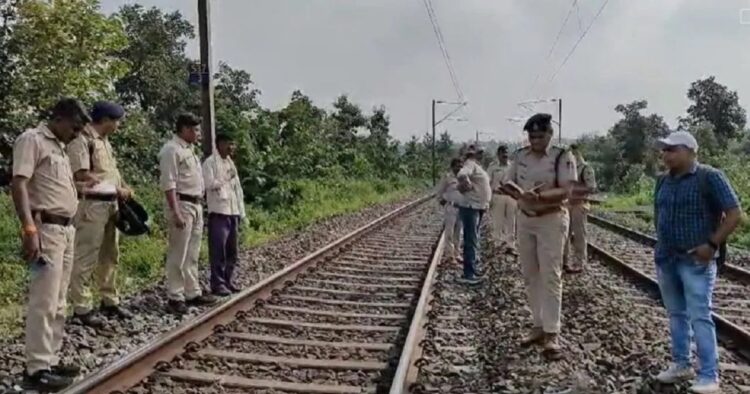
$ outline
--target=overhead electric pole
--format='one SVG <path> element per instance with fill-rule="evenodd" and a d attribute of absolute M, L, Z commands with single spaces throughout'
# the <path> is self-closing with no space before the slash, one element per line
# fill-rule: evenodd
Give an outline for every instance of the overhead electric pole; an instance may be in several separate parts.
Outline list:
<path fill-rule="evenodd" d="M 431 169 L 433 185 L 434 187 L 436 184 L 436 180 L 437 176 L 436 169 L 436 122 L 435 118 L 436 100 L 432 99 L 432 123 L 431 121 L 432 128 L 432 152 Z"/>
<path fill-rule="evenodd" d="M 562 143 L 562 98 L 558 98 L 557 100 L 559 105 L 558 106 L 558 119 L 559 139 L 559 143 Z"/>
<path fill-rule="evenodd" d="M 198 16 L 200 47 L 200 57 L 201 63 L 200 70 L 201 76 L 200 80 L 202 105 L 201 104 L 202 127 L 202 143 L 204 158 L 210 156 L 213 152 L 215 136 L 214 101 L 214 90 L 212 66 L 211 41 L 211 33 L 210 26 L 211 22 L 210 11 L 210 0 L 198 0 Z"/>

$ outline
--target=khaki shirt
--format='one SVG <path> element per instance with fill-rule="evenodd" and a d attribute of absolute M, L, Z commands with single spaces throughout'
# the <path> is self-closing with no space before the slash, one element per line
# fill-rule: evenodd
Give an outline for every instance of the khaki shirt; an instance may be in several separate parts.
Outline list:
<path fill-rule="evenodd" d="M 122 187 L 122 179 L 117 164 L 112 147 L 107 137 L 101 136 L 94 128 L 89 125 L 84 130 L 78 137 L 68 144 L 67 151 L 70 158 L 71 168 L 74 174 L 81 170 L 87 170 L 101 182 L 106 182 L 118 187 Z"/>
<path fill-rule="evenodd" d="M 505 174 L 509 168 L 509 164 L 500 164 L 499 161 L 494 161 L 488 168 L 487 172 L 489 173 L 490 177 L 490 185 L 492 190 L 496 190 L 500 186 L 502 182 L 505 178 Z"/>
<path fill-rule="evenodd" d="M 532 152 L 529 146 L 516 152 L 506 176 L 505 181 L 513 181 L 525 190 L 529 190 L 539 185 L 544 184 L 537 192 L 555 188 L 555 163 L 557 157 L 564 148 L 549 146 L 545 152 L 540 156 Z M 577 180 L 576 165 L 574 157 L 569 151 L 565 151 L 560 158 L 557 174 L 558 186 Z M 519 201 L 519 208 L 528 212 L 536 212 L 551 208 L 562 206 L 566 201 L 555 203 L 536 201 Z"/>
<path fill-rule="evenodd" d="M 447 172 L 441 180 L 436 193 L 438 197 L 446 201 L 457 205 L 461 205 L 463 199 L 463 195 L 458 191 L 458 181 L 455 174 L 452 172 Z"/>
<path fill-rule="evenodd" d="M 236 167 L 231 158 L 223 158 L 217 153 L 215 153 L 204 161 L 203 166 L 203 175 L 206 187 L 207 204 L 209 213 L 216 213 L 226 215 L 245 217 L 244 197 L 243 192 Z"/>
<path fill-rule="evenodd" d="M 577 184 L 585 187 L 591 190 L 595 190 L 597 187 L 594 171 L 591 165 L 582 159 L 579 164 L 577 162 L 578 177 Z M 571 198 L 570 201 L 571 204 L 579 204 L 584 203 L 585 206 L 588 207 L 588 203 L 584 200 L 579 198 Z"/>
<path fill-rule="evenodd" d="M 191 145 L 177 136 L 175 136 L 164 145 L 159 154 L 160 164 L 160 185 L 163 191 L 175 189 L 177 193 L 198 197 L 202 197 L 204 193 L 204 186 L 200 162 Z"/>
<path fill-rule="evenodd" d="M 31 211 L 45 211 L 51 214 L 72 218 L 76 214 L 78 203 L 77 194 L 69 159 L 66 153 L 65 146 L 49 129 L 46 124 L 42 123 L 35 128 L 27 130 L 16 139 L 13 150 L 13 175 L 28 178 L 28 194 Z"/>
<path fill-rule="evenodd" d="M 479 163 L 472 159 L 465 160 L 464 165 L 457 175 L 457 179 L 467 178 L 473 188 L 463 194 L 463 200 L 459 205 L 466 207 L 481 210 L 488 209 L 492 194 L 489 176 Z"/>

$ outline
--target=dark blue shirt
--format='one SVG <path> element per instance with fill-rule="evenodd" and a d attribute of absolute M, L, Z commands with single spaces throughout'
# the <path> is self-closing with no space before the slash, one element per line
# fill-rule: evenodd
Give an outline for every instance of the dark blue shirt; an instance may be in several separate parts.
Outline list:
<path fill-rule="evenodd" d="M 714 211 L 719 210 L 723 212 L 740 206 L 738 197 L 723 172 L 715 169 L 708 169 L 705 186 L 708 190 L 702 191 L 712 197 L 707 202 L 701 192 L 697 172 L 698 166 L 696 162 L 689 173 L 679 176 L 667 174 L 655 198 L 658 210 L 658 217 L 656 218 L 658 243 L 656 249 L 657 257 L 677 253 L 683 253 L 708 241 L 710 236 L 715 232 L 719 224 Z M 710 200 L 716 206 L 712 211 Z"/>

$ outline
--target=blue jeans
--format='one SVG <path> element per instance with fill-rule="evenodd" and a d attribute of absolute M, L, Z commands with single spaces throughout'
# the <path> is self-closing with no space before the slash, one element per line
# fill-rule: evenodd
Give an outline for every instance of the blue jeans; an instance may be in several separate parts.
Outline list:
<path fill-rule="evenodd" d="M 714 260 L 708 265 L 694 261 L 692 257 L 684 255 L 678 256 L 671 255 L 666 257 L 656 257 L 657 276 L 663 301 L 669 316 L 673 362 L 682 367 L 690 367 L 690 329 L 692 329 L 696 343 L 699 362 L 698 378 L 718 381 L 718 361 L 717 342 L 715 326 L 711 315 L 712 301 L 712 293 L 716 277 L 716 265 Z"/>
<path fill-rule="evenodd" d="M 459 207 L 459 215 L 463 228 L 463 277 L 466 279 L 474 279 L 476 276 L 476 269 L 477 253 L 479 249 L 478 226 L 480 215 L 480 211 L 475 209 L 464 207 Z"/>

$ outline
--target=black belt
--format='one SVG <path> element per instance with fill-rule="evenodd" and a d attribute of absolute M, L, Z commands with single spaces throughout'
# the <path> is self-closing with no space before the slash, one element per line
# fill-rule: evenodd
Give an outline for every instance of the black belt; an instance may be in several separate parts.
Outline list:
<path fill-rule="evenodd" d="M 117 195 L 115 194 L 103 195 L 105 194 L 79 194 L 78 196 L 79 200 L 90 200 L 101 201 L 112 202 L 117 200 Z"/>
<path fill-rule="evenodd" d="M 202 202 L 202 198 L 200 196 L 186 195 L 188 194 L 177 193 L 179 200 L 189 202 L 195 204 L 199 204 Z"/>
<path fill-rule="evenodd" d="M 549 207 L 551 208 L 547 208 L 535 211 L 527 211 L 523 209 L 519 209 L 525 216 L 530 217 L 540 217 L 544 216 L 562 211 L 562 207 Z"/>
<path fill-rule="evenodd" d="M 44 224 L 49 224 L 62 226 L 66 227 L 72 225 L 73 221 L 73 217 L 67 217 L 59 215 L 52 214 L 45 211 L 36 211 L 32 213 L 34 217 L 38 217 L 40 222 Z"/>

